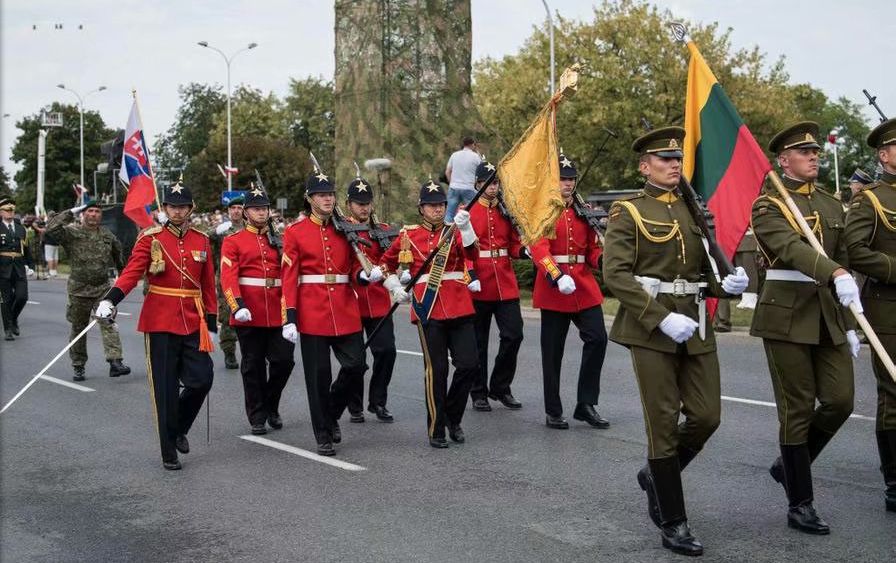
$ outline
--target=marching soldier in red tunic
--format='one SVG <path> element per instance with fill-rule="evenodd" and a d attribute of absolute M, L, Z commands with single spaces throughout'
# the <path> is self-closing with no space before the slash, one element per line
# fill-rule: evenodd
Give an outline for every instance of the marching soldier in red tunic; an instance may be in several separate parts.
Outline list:
<path fill-rule="evenodd" d="M 276 430 L 282 428 L 283 424 L 279 411 L 281 395 L 294 366 L 294 344 L 281 336 L 284 313 L 282 306 L 280 270 L 280 254 L 282 243 L 278 234 L 272 231 L 270 223 L 270 202 L 267 195 L 259 185 L 247 192 L 243 212 L 247 225 L 243 230 L 224 238 L 221 251 L 221 287 L 242 352 L 241 369 L 245 398 L 245 407 L 253 435 L 267 434 L 266 423 Z"/>
<path fill-rule="evenodd" d="M 468 212 L 460 209 L 454 217 L 457 230 L 453 231 L 453 240 L 446 243 L 435 257 L 428 272 L 421 276 L 413 289 L 411 320 L 417 325 L 425 363 L 425 388 L 429 441 L 433 448 L 448 448 L 445 427 L 452 441 L 460 443 L 466 440 L 460 425 L 472 383 L 478 369 L 478 355 L 473 317 L 475 312 L 465 280 L 464 260 L 476 257 L 476 235 L 471 226 Z M 384 270 L 391 273 L 384 283 L 395 302 L 409 301 L 410 297 L 405 291 L 396 273 L 400 265 L 414 273 L 420 269 L 430 252 L 437 247 L 444 236 L 450 236 L 452 231 L 444 222 L 447 199 L 441 187 L 429 180 L 420 190 L 419 209 L 423 219 L 420 225 L 405 227 L 383 256 Z M 448 354 L 450 348 L 455 369 L 450 389 L 448 385 Z"/>
<path fill-rule="evenodd" d="M 352 284 L 357 296 L 362 324 L 368 336 L 380 322 L 384 323 L 369 344 L 373 359 L 368 396 L 368 411 L 376 415 L 378 420 L 391 423 L 395 419 L 386 407 L 388 386 L 391 380 L 397 353 L 396 348 L 393 322 L 389 312 L 391 305 L 389 293 L 381 283 L 370 283 L 354 278 Z M 390 231 L 389 225 L 374 223 L 372 201 L 373 197 L 371 185 L 358 175 L 348 186 L 347 208 L 352 222 L 369 226 L 370 230 Z M 362 403 L 364 393 L 363 378 L 357 382 L 348 406 L 353 422 L 364 422 Z M 370 241 L 370 247 L 359 247 L 372 264 L 378 264 L 385 249 L 371 235 L 371 231 L 359 231 L 359 236 Z"/>
<path fill-rule="evenodd" d="M 471 223 L 479 241 L 478 256 L 473 262 L 480 291 L 471 292 L 476 313 L 475 324 L 479 354 L 479 370 L 471 389 L 473 408 L 479 411 L 491 411 L 488 398 L 501 402 L 506 408 L 519 409 L 523 406 L 511 393 L 511 385 L 516 371 L 518 354 L 523 338 L 523 321 L 521 315 L 517 279 L 511 262 L 511 258 L 528 258 L 528 252 L 520 241 L 519 235 L 500 205 L 498 197 L 500 185 L 497 177 L 474 206 L 469 210 Z M 488 339 L 493 316 L 497 324 L 499 332 L 499 347 L 492 371 L 490 386 L 488 375 Z M 476 170 L 477 190 L 495 170 L 495 166 L 488 162 L 482 162 Z"/>
<path fill-rule="evenodd" d="M 578 328 L 583 344 L 577 391 L 577 403 L 573 417 L 597 428 L 609 428 L 609 422 L 600 416 L 594 406 L 598 403 L 601 373 L 608 339 L 601 307 L 603 295 L 590 268 L 597 268 L 601 249 L 596 235 L 585 220 L 577 216 L 572 206 L 577 174 L 575 166 L 565 155 L 560 154 L 560 192 L 567 206 L 556 222 L 556 238 L 550 239 L 544 238 L 531 245 L 530 250 L 537 272 L 533 295 L 533 305 L 541 310 L 541 345 L 546 417 L 546 425 L 551 428 L 566 429 L 570 426 L 564 417 L 559 391 L 560 373 L 566 338 L 571 321 Z"/>
<path fill-rule="evenodd" d="M 186 436 L 213 384 L 213 366 L 210 353 L 213 349 L 211 335 L 217 332 L 217 305 L 214 270 L 209 240 L 205 234 L 189 226 L 189 216 L 195 208 L 190 189 L 178 183 L 165 189 L 162 207 L 168 218 L 165 225 L 148 228 L 140 234 L 128 262 L 117 281 L 96 308 L 96 317 L 103 319 L 113 318 L 117 304 L 147 275 L 149 285 L 138 323 L 138 330 L 145 333 L 148 375 L 151 386 L 164 469 L 175 470 L 182 469 L 176 452 L 189 453 L 189 445 Z M 184 389 L 178 392 L 179 383 Z"/>
<path fill-rule="evenodd" d="M 362 379 L 366 369 L 361 320 L 356 296 L 350 284 L 350 277 L 357 275 L 374 282 L 383 279 L 379 268 L 369 276 L 363 273 L 348 241 L 334 226 L 333 215 L 336 201 L 334 186 L 323 172 L 316 168 L 306 183 L 306 197 L 310 210 L 308 218 L 292 225 L 285 230 L 281 277 L 286 310 L 286 323 L 282 329 L 282 336 L 295 344 L 299 339 L 313 429 L 319 455 L 335 456 L 335 444 L 341 442 L 342 436 L 338 420 L 348 404 L 351 391 L 357 380 Z M 338 376 L 333 382 L 330 358 L 331 349 L 342 367 Z"/>

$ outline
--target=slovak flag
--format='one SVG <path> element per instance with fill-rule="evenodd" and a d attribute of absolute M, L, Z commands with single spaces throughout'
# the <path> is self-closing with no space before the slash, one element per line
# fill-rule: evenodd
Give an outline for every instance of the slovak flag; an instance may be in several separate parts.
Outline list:
<path fill-rule="evenodd" d="M 128 192 L 124 206 L 124 213 L 141 229 L 151 226 L 153 222 L 150 212 L 150 207 L 156 198 L 155 185 L 149 160 L 149 152 L 146 144 L 136 99 L 135 98 L 130 113 L 126 129 L 121 168 L 119 174 L 121 181 L 128 186 Z"/>

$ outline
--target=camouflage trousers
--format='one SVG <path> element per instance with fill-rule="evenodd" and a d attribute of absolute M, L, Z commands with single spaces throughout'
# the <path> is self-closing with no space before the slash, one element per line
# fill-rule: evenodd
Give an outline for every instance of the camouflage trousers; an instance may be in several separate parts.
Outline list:
<path fill-rule="evenodd" d="M 229 323 L 231 314 L 230 309 L 225 300 L 219 297 L 218 302 L 218 320 L 220 324 L 219 333 L 219 344 L 221 349 L 226 355 L 235 354 L 237 342 L 237 337 L 235 329 Z M 218 295 L 223 295 L 219 290 Z"/>
<path fill-rule="evenodd" d="M 67 319 L 71 324 L 70 340 L 78 335 L 90 322 L 91 314 L 100 298 L 92 298 L 70 296 L 67 309 Z M 99 322 L 103 346 L 106 360 L 123 359 L 122 347 L 117 325 L 105 322 Z M 84 366 L 88 359 L 86 343 L 87 339 L 86 334 L 68 350 L 73 366 Z"/>

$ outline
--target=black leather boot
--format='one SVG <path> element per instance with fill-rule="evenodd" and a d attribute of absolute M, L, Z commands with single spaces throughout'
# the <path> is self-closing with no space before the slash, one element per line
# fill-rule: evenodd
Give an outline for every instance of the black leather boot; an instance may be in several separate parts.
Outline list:
<path fill-rule="evenodd" d="M 109 376 L 115 378 L 123 375 L 127 375 L 131 373 L 131 368 L 128 366 L 123 364 L 121 359 L 112 359 L 108 361 L 110 366 Z"/>
<path fill-rule="evenodd" d="M 806 533 L 818 535 L 825 535 L 830 533 L 830 529 L 827 523 L 818 516 L 813 505 L 813 490 L 811 470 L 811 460 L 807 443 L 799 445 L 781 445 L 783 468 L 789 505 L 787 520 L 790 527 Z"/>
<path fill-rule="evenodd" d="M 683 472 L 685 468 L 689 465 L 691 461 L 696 458 L 700 451 L 679 445 L 678 450 L 678 456 L 680 471 Z"/>
<path fill-rule="evenodd" d="M 834 434 L 830 433 L 818 428 L 814 425 L 810 425 L 807 445 L 809 451 L 810 461 L 814 462 L 817 457 L 832 438 Z M 778 457 L 768 471 L 775 481 L 781 484 L 786 489 L 785 477 L 782 458 Z"/>
<path fill-rule="evenodd" d="M 885 505 L 887 511 L 896 512 L 896 430 L 884 430 L 877 432 L 877 439 L 881 462 L 881 470 L 883 474 L 886 487 L 885 496 Z"/>
<path fill-rule="evenodd" d="M 662 533 L 662 543 L 664 547 L 676 553 L 689 556 L 698 556 L 703 554 L 703 546 L 691 533 L 687 522 L 678 456 L 664 458 L 652 459 L 648 461 L 654 484 L 659 512 L 660 526 Z"/>

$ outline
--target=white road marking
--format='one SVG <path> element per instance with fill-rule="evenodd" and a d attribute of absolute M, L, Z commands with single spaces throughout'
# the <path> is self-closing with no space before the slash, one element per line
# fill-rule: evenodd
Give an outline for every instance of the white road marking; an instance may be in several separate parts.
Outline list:
<path fill-rule="evenodd" d="M 420 352 L 412 351 L 407 350 L 397 349 L 397 353 L 405 354 L 415 356 L 422 357 L 425 355 L 424 354 Z"/>
<path fill-rule="evenodd" d="M 776 409 L 776 404 L 772 402 L 726 396 L 722 395 L 720 399 L 727 401 L 760 406 L 775 407 Z M 850 417 L 855 419 L 871 421 L 875 421 L 875 418 L 863 415 L 855 414 L 851 414 Z"/>
<path fill-rule="evenodd" d="M 341 460 L 319 455 L 313 452 L 265 438 L 251 435 L 241 435 L 241 439 L 277 449 L 283 451 L 314 461 L 349 471 L 357 472 L 366 470 L 365 467 L 346 462 Z"/>
<path fill-rule="evenodd" d="M 41 375 L 41 379 L 67 387 L 80 391 L 85 392 L 94 392 L 96 389 L 91 388 L 64 380 L 58 379 L 54 377 L 46 375 Z"/>
<path fill-rule="evenodd" d="M 26 304 L 39 305 L 40 305 L 40 302 L 29 300 L 28 301 L 27 299 Z"/>
<path fill-rule="evenodd" d="M 133 315 L 131 313 L 123 312 L 118 312 L 117 315 L 124 316 L 129 316 Z"/>

